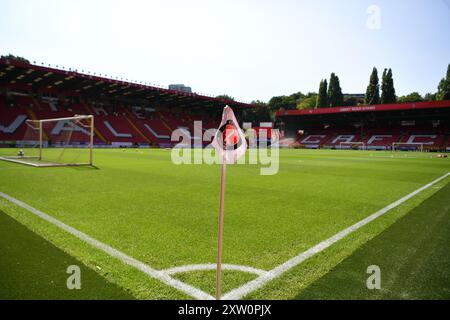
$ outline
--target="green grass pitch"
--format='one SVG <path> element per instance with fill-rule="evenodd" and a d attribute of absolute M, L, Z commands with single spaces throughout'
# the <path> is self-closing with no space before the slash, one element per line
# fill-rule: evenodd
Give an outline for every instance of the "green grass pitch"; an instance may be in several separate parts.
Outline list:
<path fill-rule="evenodd" d="M 450 185 L 448 184 L 396 222 L 384 232 L 368 242 L 326 275 L 302 292 L 297 298 L 303 299 L 450 299 L 450 256 L 447 251 L 450 241 Z M 365 286 L 367 275 L 362 271 L 372 264 L 378 265 L 382 273 L 382 281 L 381 290 L 367 290 Z"/>
<path fill-rule="evenodd" d="M 4 213 L 0 211 L 0 253 L 2 257 L 0 261 L 0 299 L 50 299 L 54 300 L 63 299 L 132 299 L 132 296 L 112 283 L 107 281 L 97 273 L 84 265 L 80 262 L 31 231 Z M 79 265 L 83 277 L 81 290 L 68 290 L 65 285 L 68 275 L 66 271 L 68 266 Z"/>
<path fill-rule="evenodd" d="M 197 264 L 216 263 L 220 165 L 175 165 L 170 161 L 171 150 L 127 149 L 98 149 L 94 151 L 96 168 L 82 167 L 37 168 L 0 161 L 0 191 L 21 201 L 158 270 Z M 449 159 L 436 159 L 431 153 L 312 150 L 280 150 L 280 169 L 277 175 L 261 177 L 258 165 L 234 165 L 228 167 L 225 212 L 223 263 L 270 270 L 344 229 L 450 171 Z M 339 275 L 339 270 L 363 280 L 368 276 L 361 262 L 376 264 L 375 258 L 396 249 L 392 242 L 399 240 L 399 246 L 408 247 L 401 239 L 408 231 L 422 234 L 427 227 L 435 226 L 435 232 L 427 231 L 429 235 L 438 234 L 436 244 L 448 248 L 450 239 L 448 231 L 433 219 L 439 219 L 439 208 L 448 208 L 449 190 L 444 186 L 450 181 L 448 177 L 419 194 L 243 298 L 252 299 L 339 298 L 382 298 L 386 296 L 366 292 L 365 281 L 352 282 L 355 294 L 349 296 L 349 291 L 339 291 L 339 279 L 352 280 Z M 104 278 L 106 282 L 123 289 L 125 297 L 129 294 L 140 299 L 187 299 L 191 297 L 127 265 L 0 197 L 0 210 Z M 406 264 L 427 263 L 420 251 L 427 239 L 423 237 L 423 242 L 411 241 L 411 250 L 418 250 L 414 256 L 387 255 L 381 263 L 399 266 L 388 270 L 400 278 L 407 268 Z M 215 287 L 215 270 L 203 270 L 176 274 L 172 276 L 212 295 Z M 255 278 L 255 274 L 226 269 L 223 276 L 223 290 L 229 291 Z M 444 289 L 440 298 L 449 298 L 450 279 L 438 273 L 442 259 L 436 259 L 435 264 L 424 267 L 432 276 L 434 268 L 439 281 L 429 282 Z M 416 216 L 416 222 L 403 227 L 395 226 L 426 202 L 438 213 Z M 393 293 L 390 296 L 421 298 L 412 286 L 411 292 Z M 432 285 L 423 288 L 423 297 L 431 297 Z M 385 234 L 388 240 L 370 245 Z M 389 291 L 401 290 L 392 284 Z M 0 298 L 5 289 L 0 282 Z M 95 286 L 107 285 L 98 280 Z M 364 255 L 365 259 L 357 259 L 357 254 Z M 21 233 L 17 233 L 17 241 L 21 241 Z M 329 287 L 333 287 L 333 295 L 329 294 Z M 433 195 L 442 192 L 444 196 Z"/>

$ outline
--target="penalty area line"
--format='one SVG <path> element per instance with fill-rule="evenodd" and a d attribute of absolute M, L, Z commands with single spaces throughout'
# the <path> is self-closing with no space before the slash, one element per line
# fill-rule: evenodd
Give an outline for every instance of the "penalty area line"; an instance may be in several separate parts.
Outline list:
<path fill-rule="evenodd" d="M 214 300 L 214 297 L 199 289 L 173 278 L 168 274 L 163 271 L 157 270 L 152 268 L 148 265 L 94 238 L 72 227 L 41 211 L 32 207 L 25 203 L 2 192 L 0 192 L 0 197 L 20 207 L 73 235 L 79 239 L 85 242 L 128 265 L 133 267 L 154 278 L 196 299 L 203 300 Z"/>
<path fill-rule="evenodd" d="M 400 205 L 421 192 L 429 188 L 449 176 L 450 173 L 447 173 L 442 176 L 425 185 L 374 213 L 360 221 L 329 238 L 323 241 L 304 252 L 303 252 L 255 279 L 241 286 L 226 293 L 222 298 L 224 300 L 235 300 L 240 299 L 263 286 L 270 281 L 280 276 L 289 270 L 318 253 L 326 249 L 338 241 L 386 213 L 392 209 Z"/>

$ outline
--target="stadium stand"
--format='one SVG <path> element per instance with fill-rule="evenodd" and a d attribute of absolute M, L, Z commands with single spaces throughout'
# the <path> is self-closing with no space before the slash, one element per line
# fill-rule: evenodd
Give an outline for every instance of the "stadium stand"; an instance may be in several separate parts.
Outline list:
<path fill-rule="evenodd" d="M 344 148 L 341 142 L 345 143 L 345 148 L 377 150 L 391 150 L 394 143 L 398 144 L 398 149 L 409 150 L 414 150 L 421 145 L 425 151 L 449 151 L 450 121 L 450 101 L 432 101 L 426 102 L 350 107 L 327 108 L 308 110 L 281 110 L 277 112 L 278 122 L 283 129 L 286 138 L 294 138 L 294 145 L 305 148 L 330 148 L 335 149 Z"/>
<path fill-rule="evenodd" d="M 26 131 L 26 120 L 67 117 L 81 115 L 95 115 L 95 131 L 94 144 L 99 147 L 132 147 L 141 146 L 170 147 L 178 142 L 170 140 L 174 129 L 182 129 L 187 137 L 193 137 L 194 121 L 202 121 L 203 130 L 215 128 L 219 125 L 222 108 L 227 104 L 233 107 L 237 115 L 244 109 L 253 106 L 244 103 L 155 87 L 94 76 L 76 72 L 34 65 L 10 59 L 2 58 L 0 62 L 0 146 L 11 146 L 24 139 Z M 420 145 L 427 151 L 449 151 L 450 121 L 450 101 L 425 102 L 351 107 L 325 108 L 309 110 L 281 110 L 277 112 L 277 123 L 282 131 L 280 145 L 294 145 L 305 148 L 362 148 L 372 150 L 391 150 L 393 143 L 400 143 L 399 148 L 408 150 Z M 267 128 L 254 127 L 257 138 L 260 139 L 260 131 Z M 76 143 L 77 133 L 71 139 Z M 268 130 L 268 140 L 272 130 Z"/>
<path fill-rule="evenodd" d="M 95 116 L 95 145 L 106 147 L 154 146 L 165 147 L 172 147 L 177 142 L 171 141 L 172 132 L 176 129 L 182 129 L 189 138 L 193 135 L 194 121 L 202 121 L 203 131 L 210 128 L 217 128 L 223 107 L 230 104 L 238 114 L 244 108 L 253 107 L 248 104 L 191 93 L 182 92 L 145 85 L 92 76 L 72 71 L 62 70 L 30 64 L 15 60 L 2 58 L 0 64 L 0 146 L 11 146 L 24 139 L 26 131 L 26 120 L 57 118 L 91 114 Z M 71 140 L 76 142 L 76 134 Z"/>

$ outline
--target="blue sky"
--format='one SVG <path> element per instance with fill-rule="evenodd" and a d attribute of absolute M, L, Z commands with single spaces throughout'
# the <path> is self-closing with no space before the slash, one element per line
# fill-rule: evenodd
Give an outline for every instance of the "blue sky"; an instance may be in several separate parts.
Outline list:
<path fill-rule="evenodd" d="M 347 93 L 364 93 L 373 65 L 381 72 L 384 67 L 392 67 L 396 90 L 399 95 L 415 91 L 422 93 L 434 92 L 450 61 L 450 0 L 333 0 L 306 1 L 298 0 L 189 0 L 149 0 L 145 1 L 81 0 L 0 0 L 0 54 L 10 53 L 26 57 L 30 60 L 157 84 L 183 83 L 193 87 L 194 91 L 214 95 L 226 93 L 240 100 L 248 101 L 256 99 L 266 101 L 273 96 L 298 92 L 318 91 L 319 79 L 329 77 L 330 72 L 336 72 L 340 79 L 343 91 Z M 369 28 L 367 23 L 375 16 L 367 9 L 372 5 L 379 7 L 379 28 Z"/>

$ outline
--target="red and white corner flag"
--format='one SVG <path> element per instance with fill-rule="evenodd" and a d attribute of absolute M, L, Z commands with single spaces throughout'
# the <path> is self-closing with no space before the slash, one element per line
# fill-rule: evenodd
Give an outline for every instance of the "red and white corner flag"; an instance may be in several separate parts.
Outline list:
<path fill-rule="evenodd" d="M 244 133 L 240 128 L 233 111 L 228 105 L 223 109 L 222 120 L 212 143 L 212 145 L 226 164 L 232 164 L 237 162 L 237 160 L 245 154 L 247 148 L 247 144 Z"/>
<path fill-rule="evenodd" d="M 223 109 L 222 120 L 219 128 L 217 131 L 212 144 L 222 161 L 221 180 L 220 196 L 219 219 L 218 244 L 217 269 L 216 276 L 216 299 L 220 299 L 221 295 L 221 279 L 222 257 L 222 245 L 223 233 L 224 211 L 225 182 L 226 174 L 226 164 L 233 164 L 237 162 L 237 160 L 245 154 L 247 147 L 247 143 L 244 134 L 240 128 L 233 111 L 228 105 Z"/>

